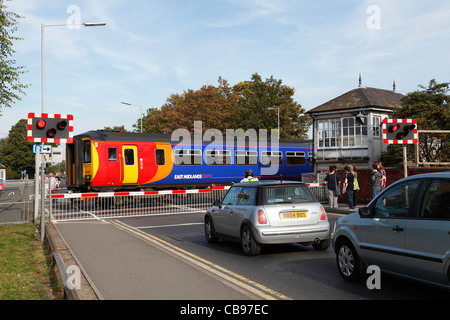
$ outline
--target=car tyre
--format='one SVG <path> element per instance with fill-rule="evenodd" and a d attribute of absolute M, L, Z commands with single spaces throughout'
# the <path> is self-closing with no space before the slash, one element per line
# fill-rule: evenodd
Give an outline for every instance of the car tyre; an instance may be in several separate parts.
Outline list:
<path fill-rule="evenodd" d="M 355 248 L 351 243 L 351 242 L 345 239 L 337 243 L 336 250 L 336 260 L 339 272 L 344 279 L 350 282 L 356 282 L 361 280 L 360 264 L 360 260 Z"/>
<path fill-rule="evenodd" d="M 255 240 L 252 232 L 248 225 L 243 225 L 241 229 L 241 245 L 244 252 L 247 256 L 254 256 L 259 254 L 261 250 L 261 247 Z"/>
<path fill-rule="evenodd" d="M 208 243 L 214 243 L 218 242 L 219 238 L 215 233 L 214 226 L 212 221 L 211 218 L 207 217 L 206 216 L 204 227 L 205 237 Z"/>

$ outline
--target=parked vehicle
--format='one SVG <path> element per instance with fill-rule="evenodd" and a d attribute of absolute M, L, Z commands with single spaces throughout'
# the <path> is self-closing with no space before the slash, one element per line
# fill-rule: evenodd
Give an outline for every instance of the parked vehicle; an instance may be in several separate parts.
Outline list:
<path fill-rule="evenodd" d="M 208 242 L 217 242 L 220 237 L 235 240 L 241 243 L 242 249 L 246 255 L 259 255 L 262 245 L 275 244 L 299 243 L 310 245 L 319 250 L 326 250 L 331 244 L 330 227 L 326 213 L 324 209 L 304 183 L 292 181 L 260 181 L 258 182 L 246 182 L 235 184 L 230 188 L 223 200 L 215 201 L 212 208 L 205 214 L 205 235 Z"/>
<path fill-rule="evenodd" d="M 350 281 L 359 281 L 369 265 L 376 265 L 383 271 L 404 277 L 421 281 L 450 289 L 450 172 L 416 175 L 398 181 L 387 188 L 369 203 L 367 207 L 360 208 L 358 212 L 339 218 L 335 225 L 332 238 L 332 242 L 336 255 L 336 260 L 338 269 L 343 278 Z"/>

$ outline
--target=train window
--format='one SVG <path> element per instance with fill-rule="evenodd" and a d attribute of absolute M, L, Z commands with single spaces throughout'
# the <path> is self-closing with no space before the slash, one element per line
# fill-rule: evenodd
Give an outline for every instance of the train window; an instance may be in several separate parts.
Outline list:
<path fill-rule="evenodd" d="M 91 141 L 89 140 L 84 140 L 84 148 L 83 146 L 84 152 L 84 163 L 91 163 Z"/>
<path fill-rule="evenodd" d="M 286 157 L 286 164 L 289 165 L 304 165 L 306 164 L 305 153 L 303 152 L 287 152 L 285 153 Z"/>
<path fill-rule="evenodd" d="M 201 165 L 202 163 L 202 155 L 201 150 L 181 149 L 174 150 L 175 165 Z"/>
<path fill-rule="evenodd" d="M 206 163 L 209 165 L 231 165 L 231 152 L 228 150 L 207 150 L 206 153 Z"/>
<path fill-rule="evenodd" d="M 134 165 L 134 150 L 132 149 L 124 149 L 124 157 L 125 165 Z"/>
<path fill-rule="evenodd" d="M 235 151 L 235 164 L 238 165 L 257 165 L 258 163 L 258 155 L 256 151 L 255 151 L 236 150 L 238 151 Z"/>
<path fill-rule="evenodd" d="M 116 161 L 117 159 L 117 149 L 115 148 L 108 148 L 108 157 L 109 161 Z"/>
<path fill-rule="evenodd" d="M 156 149 L 155 152 L 155 159 L 156 165 L 165 165 L 165 153 L 163 149 Z"/>
<path fill-rule="evenodd" d="M 283 163 L 283 161 L 282 152 L 278 151 L 262 151 L 261 154 L 261 163 L 264 165 L 268 165 L 272 164 L 273 165 L 282 165 Z"/>

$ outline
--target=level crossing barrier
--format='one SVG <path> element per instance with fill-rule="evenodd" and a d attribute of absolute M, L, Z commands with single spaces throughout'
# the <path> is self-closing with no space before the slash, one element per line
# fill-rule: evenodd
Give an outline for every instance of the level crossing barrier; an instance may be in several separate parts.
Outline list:
<path fill-rule="evenodd" d="M 172 190 L 154 191 L 118 192 L 88 193 L 75 193 L 53 194 L 46 196 L 47 200 L 46 213 L 49 214 L 52 221 L 61 221 L 95 219 L 101 219 L 125 217 L 153 215 L 179 214 L 205 212 L 210 208 L 214 200 L 221 200 L 230 187 L 228 186 L 217 186 L 205 189 Z M 307 184 L 315 195 L 318 201 L 327 201 L 326 189 L 323 184 L 316 183 L 314 184 Z"/>
<path fill-rule="evenodd" d="M 152 215 L 175 214 L 205 212 L 211 205 L 214 200 L 218 199 L 222 199 L 229 187 L 225 186 L 217 186 L 206 189 L 171 190 L 155 191 L 117 192 L 89 193 L 76 193 L 56 194 L 48 195 L 49 202 L 48 211 L 52 221 L 80 220 L 91 219 L 100 219 L 124 217 Z"/>

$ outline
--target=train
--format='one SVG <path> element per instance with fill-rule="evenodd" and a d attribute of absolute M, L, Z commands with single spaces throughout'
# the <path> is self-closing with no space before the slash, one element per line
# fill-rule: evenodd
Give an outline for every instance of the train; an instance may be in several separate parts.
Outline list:
<path fill-rule="evenodd" d="M 193 135 L 175 137 L 169 134 L 134 133 L 102 130 L 92 130 L 73 137 L 72 143 L 66 143 L 66 181 L 68 189 L 74 192 L 132 191 L 196 188 L 230 185 L 241 180 L 246 170 L 252 170 L 254 176 L 261 180 L 269 180 L 280 179 L 301 181 L 302 173 L 312 173 L 312 140 L 291 140 L 244 136 L 225 137 L 212 139 L 201 135 L 197 136 Z"/>

